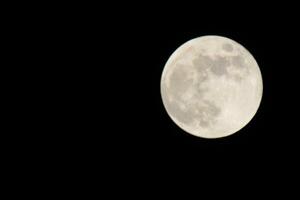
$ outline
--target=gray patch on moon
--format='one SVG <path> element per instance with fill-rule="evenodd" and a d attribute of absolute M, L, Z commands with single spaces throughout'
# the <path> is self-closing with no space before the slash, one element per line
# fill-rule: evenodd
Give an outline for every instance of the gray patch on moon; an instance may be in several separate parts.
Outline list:
<path fill-rule="evenodd" d="M 187 87 L 194 87 L 197 91 L 191 99 L 187 101 L 182 100 L 182 96 L 185 91 L 182 86 L 176 81 L 182 82 L 181 84 L 185 84 L 184 78 L 176 77 L 180 74 L 173 73 L 171 77 L 172 82 L 170 87 L 168 88 L 164 86 L 162 87 L 161 92 L 164 102 L 165 106 L 170 114 L 177 120 L 186 124 L 190 124 L 194 122 L 195 119 L 197 119 L 200 126 L 204 128 L 210 126 L 212 126 L 215 118 L 221 111 L 215 104 L 209 101 L 203 99 L 208 88 L 200 88 L 195 86 L 202 83 L 194 84 L 193 85 L 191 81 Z M 187 107 L 183 108 L 179 105 L 184 105 Z M 203 103 L 197 105 L 198 101 Z M 182 76 L 182 69 L 177 71 L 181 71 Z M 180 91 L 178 90 L 180 87 Z"/>
<path fill-rule="evenodd" d="M 211 65 L 211 60 L 208 56 L 204 56 L 200 54 L 198 57 L 194 58 L 192 62 L 194 67 L 200 74 L 206 72 L 206 71 Z"/>
<path fill-rule="evenodd" d="M 192 122 L 195 117 L 194 112 L 191 108 L 184 110 L 179 107 L 179 102 L 177 101 L 171 102 L 167 100 L 166 102 L 165 100 L 166 107 L 167 109 L 171 114 L 174 118 L 181 122 L 188 124 Z"/>
<path fill-rule="evenodd" d="M 172 73 L 170 77 L 170 91 L 171 93 L 176 95 L 177 96 L 182 94 L 182 93 L 188 89 L 188 87 L 192 84 L 193 80 L 187 78 L 187 71 L 183 68 L 186 66 L 178 64 L 176 66 L 177 70 L 176 68 Z"/>
<path fill-rule="evenodd" d="M 232 76 L 233 80 L 234 80 L 238 82 L 241 82 L 243 79 L 244 78 L 240 75 L 234 75 Z"/>
<path fill-rule="evenodd" d="M 197 73 L 196 72 L 197 78 L 197 83 L 201 83 L 205 81 L 209 78 L 208 76 L 208 72 L 209 66 L 210 65 L 204 64 L 209 62 L 208 57 L 201 55 L 200 55 L 192 60 L 193 66 L 193 67 Z"/>
<path fill-rule="evenodd" d="M 245 66 L 246 64 L 244 58 L 241 56 L 233 56 L 232 58 L 231 56 L 231 61 L 233 66 L 240 68 L 246 67 Z"/>
<path fill-rule="evenodd" d="M 233 51 L 233 46 L 231 44 L 227 43 L 226 43 L 222 45 L 222 47 L 225 51 L 229 52 Z"/>
<path fill-rule="evenodd" d="M 201 82 L 199 80 L 198 83 L 195 84 L 195 91 L 196 89 L 195 97 L 201 99 L 208 90 L 208 88 L 206 87 L 201 87 L 202 83 L 206 80 L 208 79 L 206 78 L 205 80 Z"/>
<path fill-rule="evenodd" d="M 231 63 L 232 66 L 237 69 L 240 73 L 241 74 L 238 74 L 232 75 L 233 80 L 237 81 L 238 82 L 242 81 L 245 77 L 249 75 L 250 71 L 249 72 L 249 67 L 245 60 L 245 58 L 241 55 L 237 55 L 239 56 L 234 56 L 230 57 Z"/>
<path fill-rule="evenodd" d="M 217 116 L 220 114 L 221 110 L 220 108 L 219 108 L 214 104 L 212 102 L 203 100 L 204 104 L 204 105 L 198 107 L 197 109 L 198 113 L 197 115 L 197 119 L 199 119 L 199 125 L 204 128 L 209 126 L 213 125 L 214 122 Z"/>
<path fill-rule="evenodd" d="M 192 122 L 192 120 L 194 116 L 189 114 L 190 111 L 188 109 L 184 110 L 180 108 L 180 102 L 181 102 L 177 96 L 179 96 L 181 95 L 177 93 L 176 89 L 172 86 L 169 88 L 166 87 L 166 85 L 162 85 L 161 90 L 161 94 L 163 98 L 164 105 L 167 110 L 173 117 L 179 121 L 183 122 L 188 124 L 188 123 Z"/>
<path fill-rule="evenodd" d="M 207 127 L 212 126 L 216 118 L 220 113 L 221 111 L 222 110 L 212 103 L 208 101 L 203 104 L 205 105 L 198 106 L 195 110 L 195 105 L 191 103 L 187 109 L 181 109 L 179 105 L 184 102 L 182 102 L 178 100 L 171 102 L 169 100 L 165 100 L 165 105 L 167 109 L 172 115 L 175 119 L 186 124 L 190 124 L 191 123 L 196 119 L 198 120 L 198 124 L 203 128 Z M 187 105 L 186 101 L 184 104 Z"/>
<path fill-rule="evenodd" d="M 227 68 L 229 65 L 229 63 L 227 59 L 223 57 L 217 56 L 217 57 L 213 62 L 213 66 L 212 64 L 211 70 L 214 74 L 220 76 L 226 74 L 227 74 Z"/>
<path fill-rule="evenodd" d="M 211 67 L 213 65 L 213 61 L 209 56 L 205 56 L 201 54 L 193 60 L 193 63 L 195 67 L 198 70 L 196 71 L 202 72 L 202 71 L 207 69 Z"/>
<path fill-rule="evenodd" d="M 215 56 L 217 57 L 213 59 L 208 56 L 204 56 L 200 54 L 198 57 L 193 60 L 193 64 L 195 69 L 201 74 L 206 73 L 209 68 L 215 75 L 219 75 L 219 76 L 227 73 L 227 71 L 226 67 L 230 66 L 229 65 L 229 61 L 225 58 L 220 56 Z"/>

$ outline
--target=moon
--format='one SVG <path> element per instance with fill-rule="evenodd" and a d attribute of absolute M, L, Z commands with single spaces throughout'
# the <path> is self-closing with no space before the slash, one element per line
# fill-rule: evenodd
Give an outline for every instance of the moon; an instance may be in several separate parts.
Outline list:
<path fill-rule="evenodd" d="M 166 63 L 161 76 L 160 90 L 163 104 L 170 118 L 183 130 L 192 135 L 204 138 L 219 138 L 231 135 L 237 132 L 249 123 L 256 113 L 259 107 L 262 98 L 263 86 L 261 72 L 256 61 L 249 51 L 240 44 L 231 39 L 225 37 L 209 35 L 196 38 L 188 41 L 179 47 L 170 57 Z"/>

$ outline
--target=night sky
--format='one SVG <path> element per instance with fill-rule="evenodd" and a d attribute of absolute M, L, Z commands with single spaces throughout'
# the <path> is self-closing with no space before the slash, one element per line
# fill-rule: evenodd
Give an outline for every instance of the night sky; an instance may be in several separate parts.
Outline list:
<path fill-rule="evenodd" d="M 189 4 L 183 2 L 165 6 L 161 3 L 122 3 L 111 5 L 84 6 L 80 4 L 55 7 L 47 12 L 40 10 L 38 16 L 28 12 L 32 17 L 28 20 L 20 17 L 24 26 L 20 30 L 23 34 L 20 40 L 25 43 L 19 51 L 29 53 L 21 60 L 29 63 L 27 68 L 20 68 L 20 74 L 31 84 L 25 87 L 24 82 L 18 86 L 24 90 L 22 105 L 17 105 L 28 110 L 18 117 L 23 120 L 22 130 L 29 130 L 29 134 L 20 134 L 20 142 L 27 145 L 18 153 L 26 157 L 25 162 L 29 163 L 27 155 L 34 161 L 53 170 L 47 171 L 59 180 L 63 177 L 76 183 L 81 179 L 88 184 L 102 182 L 104 190 L 117 188 L 129 193 L 139 190 L 146 194 L 161 190 L 170 185 L 185 185 L 192 182 L 197 186 L 204 182 L 210 187 L 223 186 L 228 184 L 226 180 L 232 180 L 235 185 L 250 181 L 255 181 L 255 186 L 273 185 L 275 187 L 288 181 L 288 177 L 297 178 L 299 150 L 298 110 L 299 74 L 299 37 L 297 12 L 293 12 L 293 6 L 273 5 L 264 6 L 260 3 L 246 3 L 219 5 L 215 3 L 209 4 Z M 160 79 L 163 68 L 167 60 L 177 47 L 190 39 L 206 35 L 219 35 L 233 39 L 248 49 L 256 60 L 261 70 L 263 81 L 263 97 L 258 111 L 249 124 L 237 133 L 228 137 L 212 140 L 195 137 L 183 131 L 171 120 L 163 106 L 160 94 Z M 276 177 L 282 178 L 286 181 L 277 181 Z M 28 147 L 31 153 L 24 153 Z"/>

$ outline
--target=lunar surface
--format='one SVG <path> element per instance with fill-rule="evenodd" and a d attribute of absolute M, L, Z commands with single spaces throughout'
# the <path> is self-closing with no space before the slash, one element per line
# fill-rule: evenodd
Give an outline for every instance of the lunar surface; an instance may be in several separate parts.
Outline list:
<path fill-rule="evenodd" d="M 228 38 L 219 36 L 203 36 L 189 41 L 180 46 L 170 57 L 167 62 L 162 73 L 161 82 L 161 93 L 163 104 L 169 116 L 180 128 L 193 135 L 205 138 L 218 138 L 228 136 L 238 131 L 250 122 L 257 111 L 261 101 L 263 88 L 261 72 L 257 63 L 252 55 L 240 44 Z"/>

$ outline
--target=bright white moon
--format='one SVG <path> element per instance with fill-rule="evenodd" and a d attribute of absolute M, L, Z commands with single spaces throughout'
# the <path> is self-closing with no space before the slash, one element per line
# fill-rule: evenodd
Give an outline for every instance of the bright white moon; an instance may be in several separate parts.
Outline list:
<path fill-rule="evenodd" d="M 161 79 L 161 94 L 163 103 L 170 118 L 180 127 L 187 132 L 193 135 L 205 138 L 216 138 L 228 136 L 238 131 L 246 125 L 254 116 L 261 102 L 263 86 L 261 73 L 258 65 L 253 56 L 240 44 L 228 38 L 217 36 L 203 36 L 189 41 L 180 46 L 169 58 L 164 68 Z"/>

